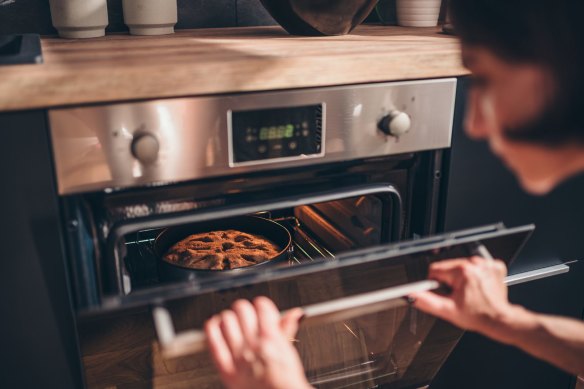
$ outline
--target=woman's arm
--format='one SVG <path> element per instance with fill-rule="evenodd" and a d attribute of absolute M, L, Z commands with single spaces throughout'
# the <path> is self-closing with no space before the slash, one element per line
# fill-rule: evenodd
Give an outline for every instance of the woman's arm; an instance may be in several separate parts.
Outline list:
<path fill-rule="evenodd" d="M 439 317 L 465 329 L 478 332 L 495 340 L 518 347 L 532 355 L 573 374 L 584 375 L 584 323 L 579 320 L 535 313 L 508 302 L 507 288 L 504 282 L 506 268 L 502 261 L 487 260 L 477 257 L 469 259 L 458 259 L 438 262 L 431 265 L 428 277 L 448 285 L 453 291 L 447 297 L 430 292 L 420 293 L 412 296 L 415 300 L 415 306 L 421 310 Z"/>
<path fill-rule="evenodd" d="M 534 313 L 518 306 L 513 306 L 512 308 L 499 324 L 494 325 L 492 330 L 484 334 L 504 343 L 516 346 L 534 356 L 550 363 L 573 374 L 584 376 L 584 322 L 574 319 Z"/>

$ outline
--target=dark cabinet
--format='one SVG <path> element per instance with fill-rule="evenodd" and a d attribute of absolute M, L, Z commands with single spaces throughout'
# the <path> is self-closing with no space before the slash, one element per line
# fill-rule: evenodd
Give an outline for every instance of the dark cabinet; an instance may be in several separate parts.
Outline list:
<path fill-rule="evenodd" d="M 0 388 L 82 388 L 82 378 L 75 325 L 63 257 L 56 193 L 53 174 L 45 111 L 0 114 L 0 175 L 2 182 L 0 193 L 0 304 L 2 315 L 0 337 L 2 364 L 0 371 Z"/>

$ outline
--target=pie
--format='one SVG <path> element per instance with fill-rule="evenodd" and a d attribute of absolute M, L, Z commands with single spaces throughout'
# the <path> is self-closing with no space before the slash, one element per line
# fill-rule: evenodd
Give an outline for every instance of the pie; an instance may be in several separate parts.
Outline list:
<path fill-rule="evenodd" d="M 224 230 L 193 234 L 183 239 L 172 246 L 163 257 L 165 261 L 177 265 L 194 269 L 225 270 L 255 265 L 273 259 L 278 255 L 280 248 L 272 242 L 264 237 L 235 230 Z"/>

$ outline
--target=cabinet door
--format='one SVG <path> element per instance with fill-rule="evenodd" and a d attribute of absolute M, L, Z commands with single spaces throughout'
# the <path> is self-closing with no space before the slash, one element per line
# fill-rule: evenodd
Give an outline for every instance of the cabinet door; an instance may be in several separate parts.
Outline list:
<path fill-rule="evenodd" d="M 3 358 L 0 373 L 0 387 L 40 388 L 48 386 L 63 388 L 78 388 L 82 386 L 82 376 L 73 314 L 61 244 L 59 212 L 53 174 L 45 112 L 41 111 L 0 114 L 0 174 L 2 181 L 0 192 L 0 292 L 3 297 L 0 305 L 2 314 L 0 340 Z"/>

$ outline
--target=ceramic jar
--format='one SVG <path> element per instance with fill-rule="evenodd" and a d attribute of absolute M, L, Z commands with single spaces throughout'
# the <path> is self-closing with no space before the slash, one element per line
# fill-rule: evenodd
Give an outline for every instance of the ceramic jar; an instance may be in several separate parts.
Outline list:
<path fill-rule="evenodd" d="M 129 28 L 132 35 L 157 35 L 172 34 L 174 31 L 174 26 L 177 22 L 177 0 L 123 0 L 123 7 L 124 21 Z"/>
<path fill-rule="evenodd" d="M 437 25 L 441 7 L 442 0 L 397 0 L 396 6 L 397 14 L 397 22 L 399 26 L 418 27 L 431 27 Z"/>
<path fill-rule="evenodd" d="M 67 38 L 90 38 L 104 36 L 106 27 L 108 23 L 107 0 L 50 0 L 50 8 L 53 25 L 58 31 L 60 37 Z"/>

